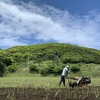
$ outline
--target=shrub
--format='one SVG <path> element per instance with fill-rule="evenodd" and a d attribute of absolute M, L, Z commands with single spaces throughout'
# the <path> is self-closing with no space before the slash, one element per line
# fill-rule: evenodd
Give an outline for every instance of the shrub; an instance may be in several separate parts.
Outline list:
<path fill-rule="evenodd" d="M 9 58 L 4 58 L 6 59 L 2 59 L 2 61 L 6 66 L 10 66 L 12 64 L 12 60 Z"/>
<path fill-rule="evenodd" d="M 47 66 L 41 68 L 43 69 L 40 69 L 40 73 L 42 76 L 46 76 L 51 74 L 55 74 L 55 68 L 57 66 L 53 63 L 48 64 L 47 65 Z"/>
<path fill-rule="evenodd" d="M 53 64 L 49 64 L 48 67 L 48 74 L 53 74 L 55 69 L 55 64 L 51 63 Z"/>
<path fill-rule="evenodd" d="M 43 67 L 45 68 L 41 68 L 39 71 L 39 72 L 41 75 L 42 76 L 47 76 L 48 74 L 48 67 Z"/>
<path fill-rule="evenodd" d="M 57 66 L 54 64 L 49 64 L 48 67 L 44 67 L 40 69 L 39 73 L 43 76 L 46 76 L 51 74 L 58 75 L 62 73 L 62 68 L 63 70 L 62 66 Z M 65 67 L 65 66 L 64 65 L 64 67 Z"/>
<path fill-rule="evenodd" d="M 62 67 L 60 66 L 56 66 L 54 72 L 55 75 L 58 75 L 62 73 Z"/>
<path fill-rule="evenodd" d="M 0 77 L 3 77 L 3 75 L 5 71 L 5 67 L 3 63 L 1 61 L 0 63 Z"/>
<path fill-rule="evenodd" d="M 13 73 L 17 71 L 19 67 L 15 65 L 12 65 L 8 66 L 8 71 L 11 73 Z"/>
<path fill-rule="evenodd" d="M 71 71 L 74 73 L 76 73 L 80 71 L 80 68 L 77 66 L 72 66 Z"/>
<path fill-rule="evenodd" d="M 32 65 L 32 67 L 31 65 L 29 69 L 30 73 L 32 73 L 38 72 L 38 69 L 36 65 Z"/>

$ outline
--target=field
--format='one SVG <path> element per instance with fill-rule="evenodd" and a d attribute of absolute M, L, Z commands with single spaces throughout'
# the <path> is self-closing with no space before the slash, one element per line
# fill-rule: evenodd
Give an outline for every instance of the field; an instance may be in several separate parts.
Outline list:
<path fill-rule="evenodd" d="M 66 87 L 62 87 L 64 86 L 62 84 L 59 88 L 58 84 L 60 79 L 60 76 L 55 77 L 51 76 L 47 77 L 41 77 L 38 75 L 34 76 L 26 77 L 17 77 L 19 76 L 11 77 L 6 77 L 0 78 L 0 100 L 99 100 L 100 96 L 100 79 L 99 77 L 91 78 L 92 83 L 90 84 L 85 88 L 78 87 L 74 88 L 69 87 L 68 85 L 68 81 L 66 78 Z"/>
<path fill-rule="evenodd" d="M 99 97 L 100 99 L 100 87 L 89 87 L 84 89 L 80 88 L 74 88 L 76 89 L 68 88 L 55 88 L 51 89 L 37 88 L 38 89 L 34 88 L 1 88 L 0 91 L 0 100 L 100 100 Z"/>

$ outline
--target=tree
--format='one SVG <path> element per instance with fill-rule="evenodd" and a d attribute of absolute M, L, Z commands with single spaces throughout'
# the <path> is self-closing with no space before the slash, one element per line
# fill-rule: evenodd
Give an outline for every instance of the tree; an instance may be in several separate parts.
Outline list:
<path fill-rule="evenodd" d="M 0 61 L 0 77 L 3 77 L 4 71 L 5 73 L 5 68 L 4 64 Z"/>
<path fill-rule="evenodd" d="M 72 72 L 75 73 L 79 72 L 80 70 L 81 69 L 77 66 L 73 66 L 71 69 Z"/>
<path fill-rule="evenodd" d="M 39 71 L 36 65 L 31 65 L 29 68 L 30 73 L 35 73 Z"/>

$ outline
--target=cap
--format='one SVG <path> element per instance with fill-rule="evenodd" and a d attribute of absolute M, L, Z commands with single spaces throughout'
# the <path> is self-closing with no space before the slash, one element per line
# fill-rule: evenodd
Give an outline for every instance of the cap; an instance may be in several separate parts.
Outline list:
<path fill-rule="evenodd" d="M 66 67 L 70 68 L 69 67 L 68 64 Z"/>

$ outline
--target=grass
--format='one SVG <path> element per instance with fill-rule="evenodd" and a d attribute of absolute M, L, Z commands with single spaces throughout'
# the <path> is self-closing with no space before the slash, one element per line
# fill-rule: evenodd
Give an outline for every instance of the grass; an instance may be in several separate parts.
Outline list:
<path fill-rule="evenodd" d="M 69 69 L 69 75 L 73 77 L 80 77 L 84 76 L 95 77 L 99 77 L 100 75 L 100 64 L 85 64 L 82 63 L 78 64 L 70 64 L 70 70 L 72 66 L 79 66 L 80 70 L 80 72 L 76 73 L 72 73 Z"/>
<path fill-rule="evenodd" d="M 29 94 L 31 93 L 31 96 L 37 94 L 36 98 L 37 97 L 40 95 L 40 97 L 41 98 L 44 94 L 44 98 L 46 98 L 42 100 L 51 100 L 52 99 L 47 99 L 49 98 L 49 95 L 54 97 L 54 96 L 59 98 L 59 100 L 67 100 L 62 98 L 72 98 L 71 100 L 73 99 L 76 100 L 99 100 L 100 96 L 100 72 L 100 65 L 92 64 L 76 64 L 76 66 L 80 66 L 81 70 L 79 73 L 72 73 L 69 69 L 69 77 L 76 77 L 89 76 L 91 78 L 91 82 L 86 89 L 82 88 L 74 88 L 76 89 L 69 88 L 68 81 L 66 78 L 66 86 L 68 87 L 64 87 L 62 83 L 60 87 L 58 86 L 60 79 L 61 75 L 57 76 L 50 75 L 42 78 L 40 74 L 31 74 L 28 69 L 24 67 L 19 70 L 15 73 L 9 74 L 7 76 L 3 77 L 0 78 L 0 87 L 2 92 L 0 92 L 1 93 L 3 93 L 0 95 L 6 97 L 6 100 L 18 100 L 20 99 L 15 99 L 20 96 L 21 100 L 22 100 L 22 96 L 25 97 L 26 95 L 27 100 L 28 100 L 30 96 Z M 74 64 L 70 65 L 69 64 L 70 68 L 73 66 L 74 66 Z M 8 87 L 13 87 L 12 91 L 8 89 L 12 89 Z M 51 93 L 53 94 L 50 94 L 51 90 L 53 90 L 55 91 Z M 62 89 L 62 95 L 60 94 Z M 31 90 L 26 90 L 29 88 Z M 41 94 L 42 92 L 42 96 L 40 94 Z M 7 97 L 5 96 L 6 94 L 7 96 Z M 90 98 L 90 99 L 88 98 L 89 96 Z M 53 98 L 52 100 L 55 100 Z M 44 90 L 45 87 L 45 92 Z M 15 96 L 18 95 L 17 97 Z M 63 90 L 64 88 L 64 92 Z M 92 99 L 91 98 L 92 95 Z M 4 100 L 3 98 L 2 100 Z M 36 100 L 35 98 L 34 100 Z M 39 100 L 38 98 L 37 100 Z M 33 97 L 32 98 L 33 100 Z M 0 99 L 1 100 L 1 97 Z"/>
<path fill-rule="evenodd" d="M 60 80 L 60 75 L 58 76 L 52 76 L 52 75 L 45 77 L 41 77 L 41 75 L 39 74 L 33 74 L 29 73 L 28 69 L 27 68 L 23 68 L 23 69 L 15 73 L 11 74 L 9 74 L 5 77 L 0 78 L 0 87 L 34 87 L 39 88 L 37 87 L 42 87 L 47 88 L 45 87 L 54 88 L 58 88 L 58 84 Z M 80 66 L 81 70 L 79 73 L 74 73 L 76 74 L 71 73 L 69 69 L 69 75 L 67 76 L 72 77 L 77 77 L 88 76 L 90 77 L 92 82 L 88 85 L 91 86 L 100 86 L 100 77 L 99 79 L 100 75 L 99 77 L 100 72 L 99 74 L 100 70 L 100 65 L 94 64 L 77 64 L 75 65 Z M 68 86 L 68 81 L 66 78 L 66 86 Z M 70 69 L 73 65 L 73 64 L 71 65 L 70 63 L 69 67 L 70 65 Z M 60 86 L 63 87 L 63 85 Z"/>
<path fill-rule="evenodd" d="M 31 74 L 26 77 L 27 76 L 23 76 L 19 77 L 19 73 L 18 75 L 16 74 L 15 73 L 14 77 L 10 75 L 7 77 L 0 78 L 0 87 L 32 87 L 39 88 L 37 87 L 44 88 L 48 88 L 46 87 L 53 88 L 58 88 L 58 84 L 60 80 L 60 76 L 56 76 L 42 77 L 40 75 L 36 74 L 31 75 Z M 98 77 L 94 77 L 96 78 L 91 78 L 91 82 L 92 81 L 89 85 L 90 86 L 100 86 L 99 82 L 100 84 L 100 78 Z M 68 86 L 68 81 L 66 78 L 66 86 Z M 63 84 L 60 86 L 63 87 Z"/>
<path fill-rule="evenodd" d="M 58 86 L 59 78 L 57 77 L 3 77 L 5 78 L 0 78 L 0 87 L 37 87 L 35 88 L 42 87 L 57 87 Z"/>
<path fill-rule="evenodd" d="M 74 100 L 99 100 L 100 96 L 100 88 L 96 86 L 100 86 L 100 78 L 98 77 L 92 77 L 91 79 L 92 83 L 88 85 L 92 87 L 88 87 L 85 89 L 79 88 L 71 89 L 73 88 L 68 88 L 68 80 L 66 78 L 66 85 L 67 87 L 63 87 L 63 85 L 62 83 L 60 87 L 58 87 L 58 84 L 60 80 L 60 76 L 52 76 L 42 77 L 38 74 L 30 74 L 27 72 L 23 73 L 19 73 L 9 74 L 8 76 L 0 78 L 1 97 L 5 96 L 5 99 L 0 99 L 1 100 L 22 100 L 22 98 L 26 100 L 26 99 L 28 100 L 39 100 L 39 98 L 43 98 L 43 100 L 54 100 L 57 98 L 57 100 L 64 100 L 69 99 Z M 34 98 L 36 95 L 37 99 L 35 97 L 35 99 Z M 52 99 L 51 98 L 52 95 Z M 92 95 L 92 99 L 91 98 Z M 14 88 L 11 88 L 12 87 Z M 31 90 L 28 90 L 29 89 Z"/>
<path fill-rule="evenodd" d="M 100 77 L 93 77 L 92 79 L 91 77 L 91 82 L 90 86 L 100 86 Z"/>

